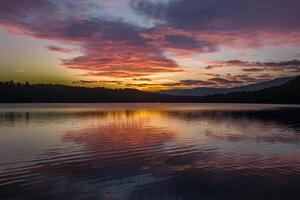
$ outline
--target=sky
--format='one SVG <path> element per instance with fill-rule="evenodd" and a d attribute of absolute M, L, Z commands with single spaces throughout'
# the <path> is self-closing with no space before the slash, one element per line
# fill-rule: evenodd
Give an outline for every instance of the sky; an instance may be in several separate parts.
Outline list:
<path fill-rule="evenodd" d="M 295 76 L 300 74 L 300 0 L 109 0 L 0 0 L 0 81 L 11 80 L 22 82 L 27 81 L 34 83 L 49 83 L 91 87 L 128 88 L 134 88 L 149 91 L 179 88 L 212 87 L 232 87 L 251 84 L 286 76 Z"/>

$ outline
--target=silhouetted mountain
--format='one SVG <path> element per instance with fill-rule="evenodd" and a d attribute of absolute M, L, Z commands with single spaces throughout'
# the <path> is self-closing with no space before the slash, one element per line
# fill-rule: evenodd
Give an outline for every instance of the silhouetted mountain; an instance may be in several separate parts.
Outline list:
<path fill-rule="evenodd" d="M 247 92 L 238 92 L 222 95 L 224 94 L 206 96 L 201 98 L 202 103 L 203 102 L 228 103 L 271 103 L 278 104 L 300 104 L 300 77 L 296 77 L 298 78 L 293 79 L 282 85 L 269 88 L 257 91 Z"/>
<path fill-rule="evenodd" d="M 228 88 L 207 88 L 203 87 L 190 89 L 177 89 L 167 90 L 157 91 L 157 93 L 162 94 L 166 94 L 180 96 L 204 96 L 216 94 L 226 94 L 234 92 L 247 91 L 256 91 L 272 87 L 281 85 L 289 81 L 294 79 L 296 77 L 282 77 L 284 78 L 279 78 L 272 80 L 250 85 L 238 87 Z"/>
<path fill-rule="evenodd" d="M 145 92 L 133 89 L 117 89 L 95 88 L 74 87 L 68 86 L 58 85 L 42 84 L 32 85 L 28 83 L 23 84 L 19 83 L 15 83 L 12 81 L 7 82 L 0 82 L 0 102 L 3 103 L 62 103 L 66 102 L 75 103 L 108 102 L 195 102 L 199 101 L 199 98 L 193 97 L 182 97 L 167 95 Z"/>

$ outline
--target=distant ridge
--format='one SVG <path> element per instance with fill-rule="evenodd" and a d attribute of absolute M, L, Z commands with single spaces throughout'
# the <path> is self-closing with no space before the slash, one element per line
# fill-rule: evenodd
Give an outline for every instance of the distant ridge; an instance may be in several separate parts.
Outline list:
<path fill-rule="evenodd" d="M 226 94 L 234 92 L 247 91 L 256 91 L 276 86 L 281 85 L 287 82 L 296 78 L 297 77 L 281 77 L 283 78 L 279 78 L 268 81 L 262 82 L 255 84 L 244 86 L 229 88 L 207 88 L 203 87 L 190 89 L 179 89 L 165 90 L 157 91 L 157 93 L 162 94 L 166 94 L 180 96 L 204 96 L 216 94 Z"/>
<path fill-rule="evenodd" d="M 293 79 L 281 85 L 257 91 L 240 92 L 236 92 L 228 94 L 209 95 L 201 98 L 201 102 L 227 103 L 261 103 L 284 104 L 300 104 L 300 76 Z"/>

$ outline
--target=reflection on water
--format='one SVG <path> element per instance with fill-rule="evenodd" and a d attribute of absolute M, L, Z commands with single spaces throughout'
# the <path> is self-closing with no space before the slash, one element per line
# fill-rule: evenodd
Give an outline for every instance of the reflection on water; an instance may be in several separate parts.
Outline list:
<path fill-rule="evenodd" d="M 59 104 L 45 105 L 27 105 L 0 105 L 0 196 L 4 199 L 197 199 L 293 199 L 299 197 L 300 173 L 300 108 L 293 106 L 218 104 L 99 104 L 63 105 Z"/>

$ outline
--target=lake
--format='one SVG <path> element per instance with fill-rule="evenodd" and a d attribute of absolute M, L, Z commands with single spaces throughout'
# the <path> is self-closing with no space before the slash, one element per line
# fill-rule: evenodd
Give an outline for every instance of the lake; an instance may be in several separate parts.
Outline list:
<path fill-rule="evenodd" d="M 222 104 L 158 104 L 20 104 L 0 105 L 0 193 L 1 199 L 14 200 L 25 199 L 53 199 L 57 200 L 74 199 L 223 199 L 300 199 L 300 107 L 288 105 Z"/>

